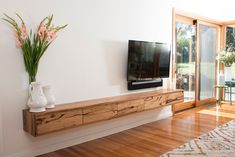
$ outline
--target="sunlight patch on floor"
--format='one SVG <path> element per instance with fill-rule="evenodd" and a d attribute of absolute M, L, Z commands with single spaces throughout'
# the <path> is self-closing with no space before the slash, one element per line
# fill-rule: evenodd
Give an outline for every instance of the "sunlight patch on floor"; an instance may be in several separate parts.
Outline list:
<path fill-rule="evenodd" d="M 218 111 L 207 110 L 205 109 L 203 110 L 198 111 L 198 113 L 203 114 L 212 115 L 218 117 L 235 118 L 235 114 L 231 113 L 221 112 L 217 110 Z"/>
<path fill-rule="evenodd" d="M 235 113 L 235 105 L 233 105 L 235 104 L 231 105 L 228 103 L 222 103 L 221 106 L 217 106 L 213 107 L 214 108 L 218 108 L 219 107 L 219 109 L 231 111 L 234 111 Z"/>

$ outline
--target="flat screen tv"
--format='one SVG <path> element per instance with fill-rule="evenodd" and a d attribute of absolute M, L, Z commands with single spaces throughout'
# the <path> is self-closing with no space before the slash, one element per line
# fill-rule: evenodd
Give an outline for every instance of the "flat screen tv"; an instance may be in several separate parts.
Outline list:
<path fill-rule="evenodd" d="M 169 77 L 170 59 L 171 52 L 170 45 L 165 43 L 154 42 L 140 41 L 129 40 L 128 55 L 127 81 L 141 81 L 152 80 L 160 78 L 164 78 Z"/>

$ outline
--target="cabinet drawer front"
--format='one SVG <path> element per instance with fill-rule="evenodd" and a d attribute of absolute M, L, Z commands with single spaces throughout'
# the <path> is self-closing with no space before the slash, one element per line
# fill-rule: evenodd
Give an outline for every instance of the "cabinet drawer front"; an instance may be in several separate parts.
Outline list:
<path fill-rule="evenodd" d="M 177 103 L 183 102 L 184 100 L 184 93 L 182 92 L 178 92 L 176 93 L 171 93 L 167 95 L 166 102 L 167 105 L 171 105 Z"/>
<path fill-rule="evenodd" d="M 118 116 L 126 115 L 127 114 L 136 112 L 143 111 L 144 109 L 144 100 L 142 99 L 138 99 L 140 100 L 135 100 L 124 102 L 118 103 Z"/>
<path fill-rule="evenodd" d="M 117 104 L 103 104 L 101 105 L 91 106 L 87 108 L 84 108 L 83 111 L 83 122 L 84 124 L 89 123 L 95 122 L 98 121 L 105 120 L 113 118 L 117 115 Z"/>
<path fill-rule="evenodd" d="M 172 106 L 173 109 L 172 109 L 174 113 L 179 111 L 183 111 L 182 110 L 194 107 L 194 102 L 185 102 L 183 103 L 177 103 Z"/>
<path fill-rule="evenodd" d="M 112 111 L 118 110 L 117 109 L 117 104 L 112 103 L 110 104 L 103 104 L 91 106 L 87 107 L 83 109 L 83 114 L 90 114 L 97 113 L 95 114 L 102 113 Z"/>
<path fill-rule="evenodd" d="M 157 108 L 162 106 L 166 105 L 166 96 L 164 95 L 160 95 L 162 96 L 154 96 L 148 97 L 144 99 L 144 104 L 145 110 Z"/>
<path fill-rule="evenodd" d="M 77 126 L 82 125 L 82 111 L 81 109 L 77 109 L 77 110 L 70 111 L 58 112 L 47 114 L 36 117 L 36 135 L 39 135 L 47 133 L 65 129 L 68 128 L 76 127 Z"/>

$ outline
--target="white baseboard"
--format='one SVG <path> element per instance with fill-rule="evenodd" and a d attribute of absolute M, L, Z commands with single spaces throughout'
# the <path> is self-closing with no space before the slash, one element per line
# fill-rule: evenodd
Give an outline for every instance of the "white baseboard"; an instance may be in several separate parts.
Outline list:
<path fill-rule="evenodd" d="M 134 121 L 127 123 L 123 125 L 116 126 L 109 129 L 104 130 L 91 134 L 86 135 L 81 137 L 71 139 L 63 141 L 62 141 L 59 143 L 54 144 L 45 146 L 40 148 L 36 148 L 33 150 L 26 150 L 22 152 L 19 152 L 17 153 L 4 156 L 2 157 L 32 157 L 50 152 L 51 152 L 64 148 L 79 144 L 89 141 L 99 138 L 107 136 L 113 134 L 132 128 L 148 123 L 162 119 L 172 116 L 172 113 L 170 112 L 166 112 L 162 113 L 158 114 L 160 115 L 150 117 L 136 121 Z M 123 117 L 114 120 L 118 120 L 119 119 L 121 122 L 121 120 L 126 117 Z M 129 115 L 132 116 L 134 115 Z"/>

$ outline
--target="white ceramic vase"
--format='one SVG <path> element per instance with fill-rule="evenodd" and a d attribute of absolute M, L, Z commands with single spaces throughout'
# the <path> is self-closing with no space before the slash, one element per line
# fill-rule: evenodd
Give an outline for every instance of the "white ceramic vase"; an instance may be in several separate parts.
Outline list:
<path fill-rule="evenodd" d="M 225 67 L 224 70 L 225 81 L 231 81 L 232 79 L 232 72 L 231 67 Z"/>
<path fill-rule="evenodd" d="M 54 108 L 55 106 L 55 98 L 52 92 L 52 89 L 50 85 L 46 86 L 44 86 L 43 89 L 44 94 L 47 100 L 47 103 L 46 108 Z"/>
<path fill-rule="evenodd" d="M 219 85 L 225 85 L 225 75 L 223 73 L 219 73 Z"/>
<path fill-rule="evenodd" d="M 40 83 L 38 82 L 32 82 L 29 87 L 29 94 L 28 105 L 30 108 L 30 112 L 41 112 L 45 111 L 45 106 L 46 108 L 47 102 L 46 97 L 44 96 L 42 88 Z"/>

